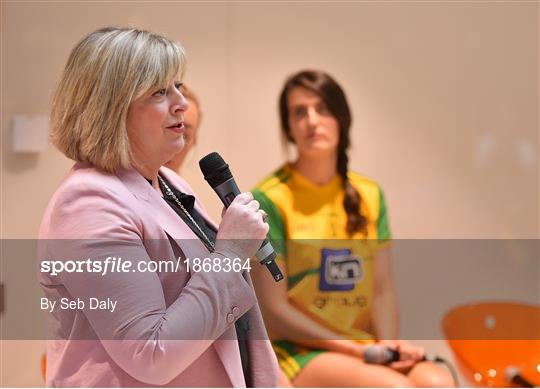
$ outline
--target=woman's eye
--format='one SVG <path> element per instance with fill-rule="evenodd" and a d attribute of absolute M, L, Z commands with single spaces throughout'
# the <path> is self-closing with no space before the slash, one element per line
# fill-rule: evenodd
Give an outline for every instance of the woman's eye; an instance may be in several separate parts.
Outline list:
<path fill-rule="evenodd" d="M 179 82 L 175 83 L 175 85 L 176 89 L 180 91 L 181 93 L 183 89 L 183 83 Z"/>
<path fill-rule="evenodd" d="M 153 94 L 152 96 L 159 97 L 161 97 L 165 95 L 166 93 L 166 89 L 162 88 L 164 89 L 161 89 L 154 93 Z"/>
<path fill-rule="evenodd" d="M 328 114 L 329 112 L 329 110 L 327 106 L 325 105 L 327 104 L 322 104 L 318 107 L 317 112 L 318 110 L 319 114 Z"/>
<path fill-rule="evenodd" d="M 306 109 L 303 107 L 299 107 L 295 109 L 294 109 L 293 113 L 295 117 L 295 118 L 299 119 L 305 116 L 306 112 Z"/>

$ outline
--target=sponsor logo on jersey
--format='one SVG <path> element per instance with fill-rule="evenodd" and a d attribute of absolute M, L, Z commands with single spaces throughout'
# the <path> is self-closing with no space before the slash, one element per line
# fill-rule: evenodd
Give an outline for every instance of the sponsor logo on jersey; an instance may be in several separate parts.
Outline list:
<path fill-rule="evenodd" d="M 336 305 L 344 308 L 348 307 L 361 308 L 365 308 L 367 305 L 367 298 L 364 296 L 353 296 L 345 297 L 333 296 L 317 295 L 313 300 L 313 305 L 320 309 L 324 309 L 327 304 Z"/>
<path fill-rule="evenodd" d="M 351 291 L 355 286 L 363 277 L 362 258 L 352 255 L 351 249 L 321 249 L 321 260 L 319 289 L 322 291 Z"/>

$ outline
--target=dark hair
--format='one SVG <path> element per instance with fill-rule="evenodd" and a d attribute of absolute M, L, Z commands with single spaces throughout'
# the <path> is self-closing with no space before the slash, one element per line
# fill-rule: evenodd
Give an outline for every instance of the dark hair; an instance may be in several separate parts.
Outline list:
<path fill-rule="evenodd" d="M 343 205 L 347 215 L 347 224 L 346 229 L 349 235 L 359 231 L 366 232 L 367 220 L 365 216 L 361 214 L 361 203 L 362 199 L 359 193 L 350 183 L 347 175 L 349 158 L 347 152 L 350 145 L 350 129 L 352 118 L 349 106 L 344 92 L 337 82 L 329 75 L 321 71 L 305 70 L 297 73 L 288 78 L 282 90 L 279 100 L 280 121 L 283 134 L 289 142 L 294 142 L 290 132 L 289 121 L 288 94 L 296 87 L 303 87 L 315 93 L 322 98 L 332 115 L 337 119 L 339 126 L 339 138 L 338 147 L 337 170 L 342 179 L 345 196 Z"/>

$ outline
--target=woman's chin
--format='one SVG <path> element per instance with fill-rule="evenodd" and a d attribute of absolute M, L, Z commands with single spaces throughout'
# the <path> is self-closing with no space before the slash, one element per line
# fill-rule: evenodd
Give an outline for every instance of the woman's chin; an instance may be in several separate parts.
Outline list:
<path fill-rule="evenodd" d="M 303 149 L 301 153 L 307 156 L 316 157 L 323 157 L 329 155 L 335 154 L 337 152 L 337 148 L 336 147 L 332 147 L 326 144 L 319 144 L 315 145 L 312 145 Z"/>
<path fill-rule="evenodd" d="M 176 144 L 172 145 L 170 149 L 166 154 L 168 158 L 167 158 L 166 162 L 176 159 L 174 158 L 183 151 L 185 147 L 185 143 L 183 141 L 179 144 Z"/>
<path fill-rule="evenodd" d="M 186 145 L 186 142 L 184 138 L 183 134 L 174 142 L 173 146 L 175 150 L 174 154 L 176 154 L 182 151 Z"/>

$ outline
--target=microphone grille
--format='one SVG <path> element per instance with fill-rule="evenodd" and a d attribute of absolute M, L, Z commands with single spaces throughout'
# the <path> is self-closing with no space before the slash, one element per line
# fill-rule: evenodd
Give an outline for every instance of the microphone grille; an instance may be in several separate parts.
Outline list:
<path fill-rule="evenodd" d="M 507 383 L 512 383 L 515 377 L 519 375 L 520 374 L 520 370 L 517 367 L 513 366 L 508 366 L 505 370 L 505 378 Z"/>
<path fill-rule="evenodd" d="M 385 364 L 391 361 L 391 354 L 388 349 L 384 346 L 380 345 L 372 345 L 366 347 L 364 351 L 364 361 L 369 364 Z"/>
<path fill-rule="evenodd" d="M 231 178 L 232 178 L 232 174 L 227 163 L 223 159 L 217 152 L 212 152 L 204 157 L 199 161 L 199 165 L 204 177 L 212 187 L 214 187 L 222 183 Z"/>
<path fill-rule="evenodd" d="M 365 348 L 363 357 L 366 363 L 371 363 L 369 364 L 377 363 L 378 359 L 379 352 L 375 348 L 374 346 L 369 346 Z"/>
<path fill-rule="evenodd" d="M 212 173 L 218 168 L 226 164 L 222 157 L 216 152 L 213 152 L 200 159 L 199 164 L 201 170 L 205 176 Z"/>

